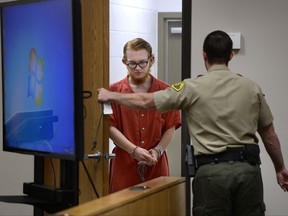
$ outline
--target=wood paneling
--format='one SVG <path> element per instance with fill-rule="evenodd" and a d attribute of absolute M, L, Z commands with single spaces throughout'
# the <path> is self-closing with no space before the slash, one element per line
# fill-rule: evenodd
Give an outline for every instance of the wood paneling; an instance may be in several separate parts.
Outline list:
<path fill-rule="evenodd" d="M 92 98 L 86 99 L 84 102 L 86 116 L 84 121 L 85 137 L 85 154 L 94 153 L 98 150 L 103 155 L 104 152 L 108 152 L 108 122 L 105 115 L 99 127 L 98 126 L 102 109 L 101 105 L 97 101 L 97 89 L 104 86 L 107 87 L 109 82 L 109 1 L 105 0 L 81 0 L 82 12 L 82 28 L 83 54 L 84 90 L 91 91 L 92 93 Z M 108 161 L 104 161 L 103 157 L 101 157 L 98 163 L 96 159 L 88 159 L 84 161 L 93 180 L 99 194 L 101 196 L 108 194 Z M 96 196 L 82 165 L 80 165 L 80 203 L 82 203 L 96 198 Z M 96 148 L 93 149 L 93 141 L 97 141 Z"/>

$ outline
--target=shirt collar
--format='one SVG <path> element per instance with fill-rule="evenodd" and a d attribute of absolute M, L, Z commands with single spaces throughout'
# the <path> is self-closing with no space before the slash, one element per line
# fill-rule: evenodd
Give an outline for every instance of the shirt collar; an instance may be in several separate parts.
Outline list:
<path fill-rule="evenodd" d="M 228 70 L 229 72 L 229 68 L 225 65 L 214 65 L 210 67 L 208 71 L 208 72 L 222 70 Z"/>

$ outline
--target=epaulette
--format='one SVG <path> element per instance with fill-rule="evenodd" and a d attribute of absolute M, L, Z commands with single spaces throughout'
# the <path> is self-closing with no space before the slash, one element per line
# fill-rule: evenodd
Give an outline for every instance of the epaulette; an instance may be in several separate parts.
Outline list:
<path fill-rule="evenodd" d="M 203 76 L 203 74 L 202 74 L 201 74 L 196 77 L 198 78 Z"/>
<path fill-rule="evenodd" d="M 243 77 L 242 75 L 237 73 L 237 75 Z"/>

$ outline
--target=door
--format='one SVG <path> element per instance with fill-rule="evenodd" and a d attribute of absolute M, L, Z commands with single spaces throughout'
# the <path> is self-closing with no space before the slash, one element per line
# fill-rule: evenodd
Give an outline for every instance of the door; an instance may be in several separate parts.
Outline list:
<path fill-rule="evenodd" d="M 83 60 L 84 82 L 84 90 L 91 91 L 92 93 L 92 97 L 84 100 L 84 111 L 86 114 L 84 121 L 85 141 L 85 154 L 94 156 L 83 161 L 86 166 L 93 183 L 90 182 L 89 177 L 81 161 L 79 165 L 80 169 L 79 179 L 80 189 L 80 203 L 86 202 L 91 200 L 108 194 L 109 179 L 108 168 L 108 159 L 104 156 L 109 152 L 108 127 L 108 121 L 107 116 L 102 115 L 102 108 L 101 104 L 97 102 L 97 89 L 101 87 L 108 87 L 109 83 L 109 1 L 105 0 L 81 0 L 82 5 L 82 28 Z"/>
<path fill-rule="evenodd" d="M 174 83 L 181 81 L 181 53 L 182 21 L 182 17 L 181 13 L 158 13 L 158 57 L 158 78 L 171 85 Z M 176 132 L 175 138 L 172 142 L 168 147 L 167 151 L 169 162 L 171 176 L 181 176 L 181 127 Z"/>

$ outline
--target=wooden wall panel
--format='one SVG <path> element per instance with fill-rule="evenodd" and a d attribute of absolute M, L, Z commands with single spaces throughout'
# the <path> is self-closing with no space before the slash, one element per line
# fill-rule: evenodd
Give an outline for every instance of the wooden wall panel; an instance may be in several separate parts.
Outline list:
<path fill-rule="evenodd" d="M 103 117 L 99 127 L 99 123 L 102 110 L 102 106 L 97 101 L 97 89 L 104 86 L 107 87 L 109 82 L 109 1 L 105 0 L 81 0 L 82 10 L 82 28 L 83 54 L 84 90 L 91 91 L 92 93 L 92 98 L 86 99 L 84 103 L 86 114 L 84 122 L 85 136 L 85 153 L 88 154 L 98 151 L 102 154 L 107 151 L 108 145 L 108 125 L 107 118 Z M 108 161 L 104 161 L 103 157 L 101 157 L 98 163 L 96 159 L 88 159 L 84 161 L 94 182 L 100 197 L 108 193 Z M 93 192 L 92 187 L 82 165 L 80 165 L 80 189 L 81 193 L 80 198 L 80 203 L 82 203 L 96 198 L 96 194 Z M 96 148 L 93 149 L 93 142 L 97 141 Z"/>

